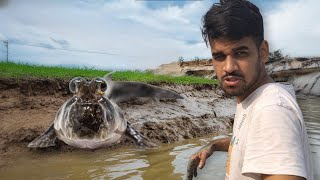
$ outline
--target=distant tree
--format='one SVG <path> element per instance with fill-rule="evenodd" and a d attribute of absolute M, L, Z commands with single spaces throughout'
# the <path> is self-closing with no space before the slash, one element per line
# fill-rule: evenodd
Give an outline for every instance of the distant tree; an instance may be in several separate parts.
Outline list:
<path fill-rule="evenodd" d="M 199 57 L 195 57 L 195 59 L 194 59 L 197 64 L 198 66 L 200 62 L 200 58 Z"/>
<path fill-rule="evenodd" d="M 288 57 L 288 55 L 284 56 L 281 50 L 279 49 L 277 50 L 276 50 L 272 52 L 269 53 L 269 59 L 268 63 L 270 63 L 282 60 L 283 59 Z"/>
<path fill-rule="evenodd" d="M 180 56 L 178 59 L 178 63 L 181 67 L 183 65 L 184 59 L 184 58 Z"/>

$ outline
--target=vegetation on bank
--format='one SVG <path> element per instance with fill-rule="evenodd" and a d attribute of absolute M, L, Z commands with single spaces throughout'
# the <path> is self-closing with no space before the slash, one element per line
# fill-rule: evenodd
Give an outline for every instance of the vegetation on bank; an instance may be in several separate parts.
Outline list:
<path fill-rule="evenodd" d="M 281 49 L 277 49 L 279 50 L 275 50 L 271 52 L 269 52 L 269 59 L 267 63 L 271 63 L 275 62 L 280 61 L 285 58 L 290 58 L 290 56 L 284 54 Z M 202 58 L 200 59 L 199 57 L 195 57 L 190 59 L 184 59 L 183 57 L 179 57 L 177 62 L 180 66 L 185 63 L 188 62 L 195 62 L 195 64 L 199 64 L 201 60 L 202 61 L 207 61 L 211 59 L 212 58 Z"/>
<path fill-rule="evenodd" d="M 47 66 L 34 65 L 28 64 L 20 64 L 9 62 L 0 62 L 0 78 L 8 78 L 12 77 L 17 78 L 61 78 L 70 79 L 77 76 L 88 78 L 98 77 L 102 77 L 111 71 L 92 69 L 94 68 L 72 68 L 56 66 L 51 67 Z M 113 74 L 113 80 L 126 81 L 136 81 L 150 83 L 159 83 L 182 84 L 216 84 L 217 82 L 216 80 L 212 80 L 199 77 L 188 76 L 184 76 L 176 77 L 165 75 L 156 75 L 150 72 L 142 71 L 131 71 L 128 70 L 124 71 L 118 71 Z"/>
<path fill-rule="evenodd" d="M 280 61 L 285 58 L 289 58 L 289 57 L 288 55 L 284 55 L 282 51 L 280 50 L 282 49 L 277 49 L 279 50 L 276 50 L 272 52 L 269 53 L 269 59 L 267 63 L 271 63 L 275 62 Z"/>

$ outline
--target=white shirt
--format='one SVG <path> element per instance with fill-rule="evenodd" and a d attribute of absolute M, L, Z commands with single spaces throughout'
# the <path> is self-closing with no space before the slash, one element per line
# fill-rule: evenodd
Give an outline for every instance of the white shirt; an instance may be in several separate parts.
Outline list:
<path fill-rule="evenodd" d="M 257 180 L 261 179 L 261 174 L 292 175 L 300 176 L 310 180 L 314 179 L 311 162 L 308 138 L 301 111 L 296 101 L 293 86 L 276 83 L 269 83 L 258 88 L 243 101 L 237 105 L 232 138 L 229 148 L 227 165 L 226 170 L 226 180 L 247 180 L 252 179 Z"/>

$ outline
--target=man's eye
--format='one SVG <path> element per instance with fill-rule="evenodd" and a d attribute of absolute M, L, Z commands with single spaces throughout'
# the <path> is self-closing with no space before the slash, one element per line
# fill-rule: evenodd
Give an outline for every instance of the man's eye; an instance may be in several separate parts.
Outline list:
<path fill-rule="evenodd" d="M 225 58 L 225 56 L 221 55 L 216 55 L 218 56 L 214 56 L 213 59 L 217 61 L 223 61 Z"/>
<path fill-rule="evenodd" d="M 240 52 L 236 52 L 235 55 L 238 57 L 244 57 L 248 56 L 248 52 L 244 51 L 238 51 Z"/>

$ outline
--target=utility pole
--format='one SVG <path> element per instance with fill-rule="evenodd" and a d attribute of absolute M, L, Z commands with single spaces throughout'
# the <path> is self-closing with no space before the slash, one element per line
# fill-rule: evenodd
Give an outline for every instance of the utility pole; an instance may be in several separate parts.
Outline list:
<path fill-rule="evenodd" d="M 5 43 L 7 50 L 7 56 L 6 60 L 8 63 L 8 57 L 9 53 L 8 48 L 9 44 L 8 40 L 3 42 Z"/>

